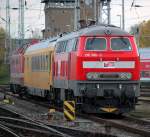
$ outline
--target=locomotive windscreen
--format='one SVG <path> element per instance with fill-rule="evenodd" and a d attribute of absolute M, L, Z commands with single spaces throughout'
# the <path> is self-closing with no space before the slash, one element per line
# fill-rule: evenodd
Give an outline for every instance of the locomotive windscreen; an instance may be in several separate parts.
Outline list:
<path fill-rule="evenodd" d="M 111 49 L 113 50 L 126 51 L 126 50 L 129 51 L 132 49 L 131 45 L 128 38 L 112 38 L 111 41 Z"/>

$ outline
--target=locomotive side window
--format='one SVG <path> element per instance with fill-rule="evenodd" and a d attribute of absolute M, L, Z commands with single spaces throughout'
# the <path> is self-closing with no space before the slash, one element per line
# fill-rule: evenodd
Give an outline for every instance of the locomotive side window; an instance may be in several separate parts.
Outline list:
<path fill-rule="evenodd" d="M 61 53 L 65 52 L 65 51 L 68 41 L 61 41 L 57 43 L 56 48 L 56 53 Z"/>
<path fill-rule="evenodd" d="M 75 42 L 75 39 L 72 39 L 68 40 L 68 41 L 65 52 L 71 52 L 73 50 Z"/>
<path fill-rule="evenodd" d="M 97 50 L 95 51 L 99 50 L 97 51 L 101 50 L 105 50 L 106 48 L 106 39 L 102 38 L 88 38 L 86 44 L 85 50 Z"/>
<path fill-rule="evenodd" d="M 112 38 L 111 41 L 111 48 L 112 50 L 125 51 L 130 51 L 132 49 L 131 46 L 131 45 L 128 38 Z"/>

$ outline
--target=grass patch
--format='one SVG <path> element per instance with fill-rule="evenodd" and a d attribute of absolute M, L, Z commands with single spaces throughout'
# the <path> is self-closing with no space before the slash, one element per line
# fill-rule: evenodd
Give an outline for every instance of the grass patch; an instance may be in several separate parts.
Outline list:
<path fill-rule="evenodd" d="M 4 84 L 8 84 L 10 80 L 10 76 L 9 65 L 5 64 L 4 64 L 0 66 L 0 85 Z"/>

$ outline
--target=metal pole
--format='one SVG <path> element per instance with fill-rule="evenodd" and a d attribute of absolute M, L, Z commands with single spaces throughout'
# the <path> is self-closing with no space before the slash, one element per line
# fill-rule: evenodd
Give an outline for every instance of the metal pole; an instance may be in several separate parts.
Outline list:
<path fill-rule="evenodd" d="M 94 19 L 96 23 L 97 21 L 97 0 L 94 0 Z"/>
<path fill-rule="evenodd" d="M 124 0 L 122 0 L 122 28 L 124 31 L 125 27 L 125 20 L 124 7 Z"/>
<path fill-rule="evenodd" d="M 116 15 L 119 17 L 120 25 L 119 23 L 120 27 L 121 29 L 121 24 L 122 20 L 121 19 L 121 15 L 120 14 Z"/>
<path fill-rule="evenodd" d="M 108 15 L 108 24 L 112 23 L 111 22 L 110 13 L 111 8 L 110 7 L 110 1 L 107 1 L 107 5 Z"/>
<path fill-rule="evenodd" d="M 19 42 L 18 46 L 20 47 L 21 46 L 22 48 L 24 41 L 24 13 L 25 1 L 23 0 L 19 0 L 19 8 L 18 13 L 19 11 L 18 20 L 18 32 Z"/>
<path fill-rule="evenodd" d="M 7 51 L 6 50 L 5 57 L 5 63 L 8 63 L 9 59 L 9 57 L 11 54 L 12 49 L 11 45 L 11 41 L 10 26 L 10 1 L 8 0 L 6 0 L 6 30 L 5 43 L 5 47 Z"/>
<path fill-rule="evenodd" d="M 74 15 L 74 30 L 77 30 L 79 27 L 79 23 L 78 22 L 80 19 L 80 0 L 75 0 L 75 4 Z"/>
<path fill-rule="evenodd" d="M 102 23 L 102 14 L 103 6 L 103 2 L 100 0 L 99 7 L 99 20 L 98 18 L 99 23 Z"/>
<path fill-rule="evenodd" d="M 76 10 L 77 4 L 77 0 L 75 0 L 74 13 L 74 31 L 77 30 L 77 16 L 76 18 L 77 14 L 76 16 L 77 12 L 77 8 Z"/>
<path fill-rule="evenodd" d="M 18 0 L 19 5 L 18 14 L 18 43 L 17 48 L 19 48 L 21 43 L 20 37 L 21 31 L 20 27 L 21 28 L 20 26 L 22 24 L 20 23 L 21 17 L 21 2 L 22 1 Z"/>
<path fill-rule="evenodd" d="M 23 46 L 24 42 L 24 13 L 25 1 L 23 0 L 21 0 L 21 39 L 22 43 L 21 46 Z"/>

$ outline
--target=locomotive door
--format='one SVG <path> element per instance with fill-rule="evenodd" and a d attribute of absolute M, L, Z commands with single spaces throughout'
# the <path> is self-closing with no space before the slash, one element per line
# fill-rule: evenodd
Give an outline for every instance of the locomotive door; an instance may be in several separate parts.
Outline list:
<path fill-rule="evenodd" d="M 74 38 L 69 40 L 68 39 L 68 43 L 66 49 L 67 55 L 66 74 L 67 82 L 66 80 L 69 89 L 70 88 L 71 88 L 69 81 L 73 79 L 71 78 L 75 77 L 73 76 L 76 75 L 76 68 L 75 70 L 76 66 L 76 60 L 75 62 L 76 56 L 76 51 L 78 40 L 77 38 Z"/>
<path fill-rule="evenodd" d="M 70 67 L 71 63 L 70 65 L 71 59 L 70 61 L 71 53 L 69 51 L 67 54 L 66 52 L 66 57 L 65 70 L 65 77 L 66 81 L 65 79 L 65 84 L 68 90 L 69 86 L 70 72 Z"/>

